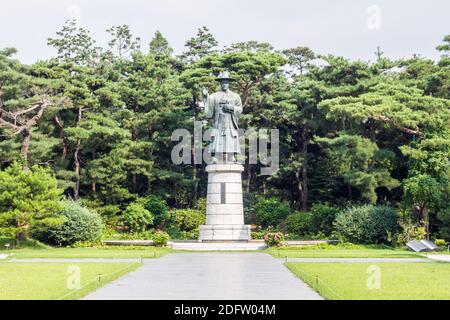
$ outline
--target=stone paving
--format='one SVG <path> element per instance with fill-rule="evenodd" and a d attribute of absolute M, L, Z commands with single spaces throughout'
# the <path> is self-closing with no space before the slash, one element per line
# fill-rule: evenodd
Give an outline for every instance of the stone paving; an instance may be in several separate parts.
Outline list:
<path fill-rule="evenodd" d="M 274 258 L 268 254 L 258 253 L 204 252 L 206 253 L 178 253 L 170 254 L 158 259 L 145 259 L 142 267 L 108 284 L 84 298 L 98 300 L 125 299 L 161 299 L 200 300 L 253 300 L 267 299 L 284 300 L 315 300 L 322 299 L 318 294 L 290 272 L 283 264 L 283 260 Z"/>

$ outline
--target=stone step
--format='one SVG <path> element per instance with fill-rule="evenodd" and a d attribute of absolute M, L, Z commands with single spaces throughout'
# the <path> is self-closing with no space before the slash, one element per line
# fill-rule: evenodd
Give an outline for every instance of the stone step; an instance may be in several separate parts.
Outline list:
<path fill-rule="evenodd" d="M 178 242 L 174 241 L 172 244 L 172 249 L 177 250 L 202 251 L 244 251 L 263 250 L 267 248 L 267 245 L 262 241 L 236 242 L 225 241 L 205 242 L 200 242 L 196 241 L 188 242 L 184 241 L 182 242 Z"/>

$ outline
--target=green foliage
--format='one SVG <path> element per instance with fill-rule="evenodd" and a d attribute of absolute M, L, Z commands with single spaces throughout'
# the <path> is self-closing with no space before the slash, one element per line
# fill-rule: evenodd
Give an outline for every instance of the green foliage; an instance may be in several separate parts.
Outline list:
<path fill-rule="evenodd" d="M 313 232 L 312 227 L 312 214 L 308 212 L 297 212 L 290 215 L 286 218 L 285 223 L 285 228 L 288 233 L 293 233 L 300 236 L 305 236 Z"/>
<path fill-rule="evenodd" d="M 16 239 L 8 237 L 4 237 L 0 236 L 0 251 L 4 250 L 8 250 L 19 249 L 27 248 L 35 250 L 47 249 L 50 247 L 49 246 L 35 239 L 29 239 L 21 241 L 17 247 L 16 243 Z M 8 245 L 10 246 L 5 246 Z"/>
<path fill-rule="evenodd" d="M 155 246 L 161 247 L 162 246 L 166 246 L 170 238 L 169 234 L 163 231 L 158 231 L 153 234 L 153 239 Z"/>
<path fill-rule="evenodd" d="M 450 242 L 450 208 L 444 208 L 438 212 L 437 216 L 440 222 L 442 223 L 439 232 L 439 236 L 445 239 Z"/>
<path fill-rule="evenodd" d="M 265 228 L 271 226 L 276 226 L 285 218 L 292 213 L 292 210 L 287 202 L 273 198 L 258 197 L 254 206 L 253 210 L 255 217 L 256 222 Z"/>
<path fill-rule="evenodd" d="M 185 47 L 187 47 L 187 51 L 183 53 L 181 57 L 188 62 L 193 62 L 212 52 L 214 52 L 214 48 L 218 45 L 217 41 L 206 26 L 202 26 L 198 31 L 195 37 L 193 37 L 186 41 Z"/>
<path fill-rule="evenodd" d="M 197 202 L 194 209 L 202 212 L 206 212 L 207 200 L 206 198 L 199 198 L 201 199 L 197 199 Z"/>
<path fill-rule="evenodd" d="M 170 218 L 170 214 L 166 201 L 156 196 L 152 195 L 143 200 L 143 204 L 144 208 L 150 212 L 152 214 L 153 218 L 153 225 L 158 226 L 165 225 Z"/>
<path fill-rule="evenodd" d="M 131 232 L 144 232 L 153 222 L 154 218 L 151 212 L 146 209 L 141 203 L 137 202 L 128 205 L 123 214 L 120 220 L 128 227 Z"/>
<path fill-rule="evenodd" d="M 128 25 L 123 25 L 121 26 L 114 26 L 105 30 L 110 34 L 112 39 L 109 41 L 108 45 L 118 57 L 120 59 L 128 58 L 131 53 L 140 49 L 140 37 L 133 38 L 133 36 Z"/>
<path fill-rule="evenodd" d="M 48 45 L 55 47 L 58 50 L 58 59 L 72 60 L 77 63 L 80 64 L 91 62 L 99 48 L 94 48 L 95 42 L 91 37 L 88 31 L 78 26 L 78 21 L 75 19 L 68 19 L 65 23 L 61 31 L 56 32 L 57 37 L 48 39 Z"/>
<path fill-rule="evenodd" d="M 277 227 L 292 212 L 276 207 L 272 212 L 258 197 L 285 199 L 294 210 L 302 210 L 312 216 L 309 237 L 329 237 L 333 230 L 330 223 L 333 213 L 325 208 L 318 210 L 311 204 L 327 202 L 332 208 L 363 203 L 383 203 L 409 209 L 408 213 L 419 211 L 423 222 L 433 237 L 450 238 L 450 213 L 448 209 L 450 168 L 450 63 L 448 34 L 437 48 L 441 57 L 436 61 L 418 56 L 397 60 L 388 59 L 378 47 L 373 62 L 353 61 L 344 57 L 317 54 L 305 46 L 278 50 L 269 43 L 249 40 L 222 47 L 207 27 L 201 27 L 195 35 L 186 41 L 186 51 L 175 57 L 168 40 L 157 30 L 147 49 L 140 49 L 139 40 L 126 24 L 108 28 L 107 48 L 99 48 L 87 29 L 82 28 L 72 18 L 47 42 L 58 51 L 54 58 L 27 65 L 15 59 L 16 48 L 0 49 L 0 169 L 5 169 L 17 160 L 25 169 L 35 164 L 50 164 L 63 193 L 82 200 L 104 217 L 108 224 L 117 226 L 118 220 L 129 204 L 150 194 L 159 196 L 175 209 L 194 208 L 198 199 L 205 199 L 205 172 L 197 165 L 175 165 L 171 160 L 173 129 L 192 129 L 194 121 L 204 120 L 199 104 L 204 86 L 211 92 L 218 89 L 214 76 L 227 69 L 236 80 L 230 85 L 242 98 L 244 110 L 240 118 L 240 127 L 247 129 L 276 128 L 280 130 L 280 166 L 274 175 L 261 175 L 261 164 L 247 166 L 243 177 L 245 222 Z M 178 238 L 194 238 L 198 232 L 195 228 L 185 232 L 169 222 L 167 212 L 161 215 L 146 207 L 154 216 L 151 226 L 165 229 Z M 3 232 L 15 234 L 13 222 L 1 223 Z M 195 210 L 205 211 L 203 204 Z"/>
<path fill-rule="evenodd" d="M 404 196 L 404 200 L 412 205 L 426 206 L 427 204 L 432 205 L 437 205 L 442 198 L 442 185 L 434 178 L 428 175 L 418 175 L 407 179 L 403 181 Z"/>
<path fill-rule="evenodd" d="M 421 223 L 415 223 L 410 219 L 400 219 L 399 222 L 400 230 L 396 233 L 393 234 L 389 233 L 388 235 L 388 239 L 394 246 L 401 247 L 405 246 L 408 241 L 415 240 L 423 240 L 426 236 L 426 232 Z"/>
<path fill-rule="evenodd" d="M 366 205 L 362 206 L 349 208 L 338 213 L 335 222 L 336 235 L 343 240 L 358 244 L 369 244 L 373 243 L 378 244 L 387 244 L 389 241 L 389 234 L 397 233 L 398 227 L 398 216 L 395 210 L 386 206 L 379 206 Z"/>
<path fill-rule="evenodd" d="M 59 224 L 63 221 L 58 213 L 63 207 L 61 200 L 62 190 L 58 189 L 56 179 L 49 170 L 38 166 L 34 166 L 28 170 L 23 170 L 22 166 L 17 162 L 0 172 L 0 233 L 4 235 L 14 236 L 19 240 L 28 238 L 29 232 L 38 232 Z"/>
<path fill-rule="evenodd" d="M 109 226 L 105 226 L 107 227 L 103 228 L 101 239 L 104 240 L 151 240 L 153 235 L 154 230 L 150 230 L 142 232 L 127 232 L 116 230 L 116 229 Z"/>
<path fill-rule="evenodd" d="M 45 241 L 53 244 L 66 246 L 84 242 L 97 243 L 100 239 L 103 226 L 103 222 L 101 218 L 97 213 L 86 208 L 82 207 L 80 203 L 72 200 L 64 200 L 64 208 L 60 213 L 63 218 L 64 216 L 64 222 L 60 225 L 50 228 L 45 234 Z"/>
<path fill-rule="evenodd" d="M 179 209 L 171 211 L 173 225 L 181 231 L 192 231 L 198 229 L 199 226 L 205 224 L 206 215 L 205 211 L 196 210 L 188 209 Z"/>
<path fill-rule="evenodd" d="M 333 224 L 336 216 L 340 209 L 327 205 L 329 204 L 325 204 L 317 203 L 319 204 L 314 204 L 311 208 L 309 212 L 311 215 L 311 229 L 314 234 L 322 233 L 326 236 L 331 236 L 334 229 Z"/>
<path fill-rule="evenodd" d="M 380 187 L 384 187 L 390 190 L 400 185 L 396 179 L 391 177 L 390 172 L 392 168 L 393 152 L 386 150 L 380 150 L 376 144 L 363 137 L 355 135 L 342 134 L 334 139 L 324 138 L 317 138 L 315 141 L 326 145 L 331 149 L 328 149 L 329 156 L 337 165 L 344 181 L 352 187 L 359 189 L 364 199 L 371 204 L 376 203 L 377 199 L 376 189 Z"/>

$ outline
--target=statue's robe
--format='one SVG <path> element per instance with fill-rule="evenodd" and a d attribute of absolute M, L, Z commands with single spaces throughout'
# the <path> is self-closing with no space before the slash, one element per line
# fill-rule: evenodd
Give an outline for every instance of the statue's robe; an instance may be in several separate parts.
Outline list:
<path fill-rule="evenodd" d="M 240 153 L 240 147 L 238 133 L 238 127 L 239 117 L 242 112 L 242 102 L 240 96 L 229 90 L 225 92 L 220 91 L 210 95 L 206 101 L 205 112 L 206 117 L 213 118 L 213 127 L 211 135 L 211 143 L 209 147 L 209 153 Z M 228 102 L 233 106 L 233 112 L 227 112 L 223 111 L 223 105 Z"/>

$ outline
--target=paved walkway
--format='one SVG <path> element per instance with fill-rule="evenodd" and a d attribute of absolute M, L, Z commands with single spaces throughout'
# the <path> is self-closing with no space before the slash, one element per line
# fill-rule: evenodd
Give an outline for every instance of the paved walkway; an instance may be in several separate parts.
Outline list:
<path fill-rule="evenodd" d="M 307 263 L 328 262 L 346 262 L 363 263 L 392 262 L 396 263 L 415 262 L 419 262 L 417 263 L 426 262 L 432 262 L 424 258 L 288 258 L 287 261 L 290 262 L 303 262 Z"/>
<path fill-rule="evenodd" d="M 313 300 L 322 299 L 319 295 L 291 273 L 283 264 L 284 259 L 276 259 L 267 254 L 257 253 L 225 253 L 209 252 L 207 253 L 178 253 L 170 254 L 158 259 L 150 260 L 144 260 L 144 265 L 138 269 L 110 283 L 85 297 L 85 299 L 109 300 L 114 299 L 153 299 L 210 300 L 214 299 L 225 300 L 277 299 L 282 300 Z"/>
<path fill-rule="evenodd" d="M 429 254 L 428 253 L 427 258 L 438 261 L 445 262 L 450 262 L 450 254 Z"/>

